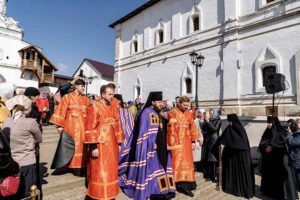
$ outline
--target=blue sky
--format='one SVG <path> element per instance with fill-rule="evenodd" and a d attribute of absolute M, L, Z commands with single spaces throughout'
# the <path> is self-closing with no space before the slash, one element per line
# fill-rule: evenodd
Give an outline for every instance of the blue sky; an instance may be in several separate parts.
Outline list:
<path fill-rule="evenodd" d="M 7 6 L 7 15 L 13 17 L 19 24 L 25 33 L 24 39 L 29 42 L 34 44 L 42 48 L 45 55 L 49 59 L 60 69 L 59 74 L 72 75 L 85 57 L 109 64 L 114 64 L 115 32 L 108 25 L 144 3 L 148 0 L 9 0 Z"/>

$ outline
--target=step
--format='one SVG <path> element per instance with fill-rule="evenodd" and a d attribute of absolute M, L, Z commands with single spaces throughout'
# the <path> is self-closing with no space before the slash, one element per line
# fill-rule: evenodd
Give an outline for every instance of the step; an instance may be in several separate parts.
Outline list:
<path fill-rule="evenodd" d="M 85 178 L 72 176 L 74 175 L 70 173 L 62 175 L 53 175 L 49 174 L 49 177 L 46 177 L 45 180 L 47 183 L 42 185 L 43 189 L 43 194 L 44 196 L 61 192 L 65 191 L 79 187 L 84 187 L 85 185 Z"/>

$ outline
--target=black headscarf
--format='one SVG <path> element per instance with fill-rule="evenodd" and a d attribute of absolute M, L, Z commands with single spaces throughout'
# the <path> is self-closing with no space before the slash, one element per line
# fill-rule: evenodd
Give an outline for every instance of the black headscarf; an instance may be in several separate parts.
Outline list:
<path fill-rule="evenodd" d="M 121 94 L 115 94 L 114 97 L 118 100 L 120 101 L 120 107 L 123 108 L 124 108 L 124 104 L 123 99 Z"/>
<path fill-rule="evenodd" d="M 39 90 L 37 88 L 31 87 L 29 87 L 25 89 L 24 94 L 25 96 L 29 97 L 29 98 L 33 96 L 34 97 L 35 96 L 39 96 L 40 94 Z"/>
<path fill-rule="evenodd" d="M 220 137 L 218 143 L 226 146 L 231 148 L 243 150 L 249 150 L 250 148 L 249 142 L 246 131 L 245 130 L 241 123 L 236 114 L 230 114 L 228 115 L 227 116 L 227 120 L 230 122 L 232 122 L 232 125 L 228 125 Z"/>
<path fill-rule="evenodd" d="M 284 144 L 284 129 L 281 124 L 277 116 L 268 116 L 267 119 L 267 123 L 271 123 L 272 125 L 271 129 L 267 128 L 266 129 L 262 137 L 260 144 L 260 146 L 264 146 L 267 145 L 272 147 L 285 145 Z"/>
<path fill-rule="evenodd" d="M 144 106 L 136 120 L 133 130 L 133 137 L 131 147 L 129 154 L 129 162 L 137 161 L 136 160 L 135 156 L 136 152 L 136 145 L 139 134 L 140 123 L 141 119 L 140 119 L 143 112 L 145 108 L 147 108 L 151 106 L 152 105 L 152 101 L 155 101 L 162 100 L 162 92 L 160 91 L 156 91 L 158 92 L 150 92 L 146 102 L 144 105 Z M 157 134 L 159 135 L 161 134 Z M 156 136 L 158 137 L 160 136 Z"/>

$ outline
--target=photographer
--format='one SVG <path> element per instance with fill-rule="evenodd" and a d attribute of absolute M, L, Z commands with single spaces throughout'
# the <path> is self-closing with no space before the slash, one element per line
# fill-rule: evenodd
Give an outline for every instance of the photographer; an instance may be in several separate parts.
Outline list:
<path fill-rule="evenodd" d="M 286 142 L 288 146 L 289 152 L 288 150 L 289 160 L 289 167 L 293 170 L 296 181 L 296 186 L 298 191 L 300 191 L 300 118 L 297 118 L 296 121 L 290 120 L 288 121 L 289 125 L 289 132 L 287 137 Z"/>

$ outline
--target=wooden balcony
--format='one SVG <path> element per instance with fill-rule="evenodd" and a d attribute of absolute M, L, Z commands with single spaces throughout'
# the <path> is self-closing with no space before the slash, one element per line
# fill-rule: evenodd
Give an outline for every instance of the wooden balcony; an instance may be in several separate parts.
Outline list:
<path fill-rule="evenodd" d="M 54 73 L 52 74 L 43 73 L 43 76 L 41 80 L 40 79 L 40 83 L 47 84 L 54 84 Z"/>
<path fill-rule="evenodd" d="M 30 79 L 33 79 L 34 75 L 38 76 L 39 82 L 39 83 L 43 85 L 47 85 L 54 84 L 55 79 L 54 78 L 54 72 L 58 70 L 56 68 L 40 51 L 40 50 L 33 46 L 29 46 L 29 47 L 24 48 L 19 51 L 22 55 L 21 72 L 22 70 L 21 78 L 25 72 L 25 71 L 29 71 L 31 72 Z"/>

